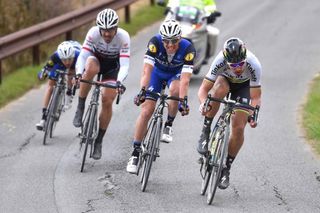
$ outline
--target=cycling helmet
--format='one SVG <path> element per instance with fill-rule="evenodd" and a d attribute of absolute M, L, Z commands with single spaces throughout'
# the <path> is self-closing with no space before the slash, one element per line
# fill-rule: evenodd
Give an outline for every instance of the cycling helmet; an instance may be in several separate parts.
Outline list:
<path fill-rule="evenodd" d="M 229 63 L 238 63 L 246 59 L 246 48 L 244 42 L 242 41 L 238 38 L 233 37 L 229 39 L 224 43 L 224 46 L 223 53 L 225 60 Z"/>
<path fill-rule="evenodd" d="M 182 33 L 180 24 L 176 21 L 171 19 L 172 20 L 168 20 L 164 21 L 160 27 L 160 34 L 162 39 L 170 39 L 168 40 L 180 38 Z"/>
<path fill-rule="evenodd" d="M 110 9 L 106 9 L 98 13 L 96 20 L 96 24 L 99 28 L 104 29 L 109 29 L 118 26 L 119 18 L 117 14 L 114 10 Z"/>
<path fill-rule="evenodd" d="M 63 60 L 63 59 L 67 59 L 74 58 L 75 56 L 75 51 L 73 47 L 72 43 L 68 42 L 69 41 L 65 41 L 58 45 L 57 51 L 59 58 Z"/>

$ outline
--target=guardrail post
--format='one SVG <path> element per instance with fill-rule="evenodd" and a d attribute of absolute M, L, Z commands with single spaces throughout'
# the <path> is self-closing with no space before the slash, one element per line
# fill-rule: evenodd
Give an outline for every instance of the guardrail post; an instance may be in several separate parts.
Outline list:
<path fill-rule="evenodd" d="M 66 34 L 66 40 L 72 40 L 72 31 L 68 31 Z"/>
<path fill-rule="evenodd" d="M 155 1 L 154 0 L 150 0 L 151 5 L 155 5 Z"/>
<path fill-rule="evenodd" d="M 33 45 L 33 65 L 38 65 L 40 62 L 39 46 L 40 45 L 35 45 L 34 47 Z"/>
<path fill-rule="evenodd" d="M 126 23 L 130 23 L 130 6 L 128 5 L 126 6 L 125 7 L 125 21 Z"/>

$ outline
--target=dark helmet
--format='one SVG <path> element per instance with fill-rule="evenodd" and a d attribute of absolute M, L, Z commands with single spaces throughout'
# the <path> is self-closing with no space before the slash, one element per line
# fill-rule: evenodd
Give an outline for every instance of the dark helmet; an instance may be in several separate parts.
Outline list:
<path fill-rule="evenodd" d="M 237 63 L 242 61 L 246 59 L 246 48 L 243 42 L 238 38 L 233 37 L 229 39 L 224 43 L 224 48 L 223 53 L 225 60 L 229 63 Z"/>

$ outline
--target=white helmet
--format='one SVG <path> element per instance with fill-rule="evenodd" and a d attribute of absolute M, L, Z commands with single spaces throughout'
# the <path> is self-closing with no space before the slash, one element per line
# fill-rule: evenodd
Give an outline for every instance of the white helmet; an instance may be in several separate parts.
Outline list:
<path fill-rule="evenodd" d="M 164 21 L 160 27 L 160 34 L 163 40 L 164 39 L 173 39 L 180 38 L 182 33 L 180 24 L 175 20 L 171 19 L 172 20 L 168 20 Z"/>
<path fill-rule="evenodd" d="M 109 29 L 118 26 L 119 18 L 117 14 L 114 10 L 110 9 L 106 9 L 98 13 L 96 20 L 96 24 L 99 28 L 104 29 Z"/>
<path fill-rule="evenodd" d="M 59 55 L 60 59 L 67 59 L 74 58 L 75 56 L 75 51 L 73 47 L 72 43 L 68 42 L 69 41 L 65 41 L 60 44 L 59 45 L 57 49 L 58 57 Z"/>

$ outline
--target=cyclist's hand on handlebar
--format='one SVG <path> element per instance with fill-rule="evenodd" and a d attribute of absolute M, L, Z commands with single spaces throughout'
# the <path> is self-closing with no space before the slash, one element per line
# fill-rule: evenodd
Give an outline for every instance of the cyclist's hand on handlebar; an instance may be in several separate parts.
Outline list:
<path fill-rule="evenodd" d="M 189 113 L 189 109 L 190 111 L 188 104 L 188 99 L 186 95 L 183 100 L 184 101 L 179 101 L 179 103 L 178 108 L 182 116 L 190 114 Z"/>
<path fill-rule="evenodd" d="M 116 82 L 117 89 L 117 93 L 121 95 L 124 94 L 125 90 L 126 92 L 126 87 L 119 81 Z"/>
<path fill-rule="evenodd" d="M 199 107 L 199 111 L 202 115 L 206 115 L 206 113 L 210 111 L 212 107 L 211 106 L 211 105 L 206 104 L 206 100 L 205 102 L 201 103 Z"/>
<path fill-rule="evenodd" d="M 72 84 L 77 86 L 75 87 L 78 89 L 80 86 L 80 80 L 82 77 L 82 75 L 81 74 L 77 74 L 74 78 Z"/>
<path fill-rule="evenodd" d="M 145 87 L 142 87 L 140 91 L 134 98 L 134 104 L 138 106 L 142 104 L 145 100 L 146 98 L 146 92 Z"/>
<path fill-rule="evenodd" d="M 45 80 L 48 76 L 48 70 L 44 68 L 42 70 L 38 72 L 38 79 L 41 80 Z"/>
<path fill-rule="evenodd" d="M 256 107 L 253 114 L 249 115 L 248 117 L 248 121 L 251 127 L 253 128 L 257 127 L 258 123 L 258 115 L 260 107 L 261 106 L 256 106 Z"/>

